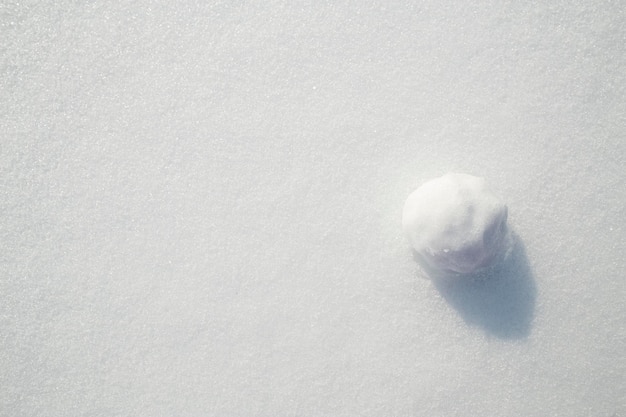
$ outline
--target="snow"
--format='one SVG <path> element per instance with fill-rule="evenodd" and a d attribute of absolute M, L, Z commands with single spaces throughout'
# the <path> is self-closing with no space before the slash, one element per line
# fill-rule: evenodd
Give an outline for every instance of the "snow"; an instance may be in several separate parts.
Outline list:
<path fill-rule="evenodd" d="M 474 273 L 492 264 L 497 257 L 506 253 L 507 235 L 506 219 L 508 211 L 506 205 L 486 188 L 484 179 L 466 174 L 449 173 L 443 176 L 429 181 L 422 185 L 409 196 L 404 205 L 402 222 L 403 228 L 422 264 L 426 268 L 433 268 L 438 272 L 465 274 Z"/>
<path fill-rule="evenodd" d="M 70 1 L 1 3 L 0 22 L 0 416 L 204 416 L 208 415 L 335 416 L 626 416 L 626 238 L 626 140 L 626 10 L 621 3 L 584 0 L 577 2 L 328 2 Z M 407 196 L 425 181 L 449 172 L 465 172 L 484 177 L 493 193 L 506 201 L 514 243 L 510 258 L 481 278 L 450 283 L 424 279 L 402 230 L 402 207 Z"/>

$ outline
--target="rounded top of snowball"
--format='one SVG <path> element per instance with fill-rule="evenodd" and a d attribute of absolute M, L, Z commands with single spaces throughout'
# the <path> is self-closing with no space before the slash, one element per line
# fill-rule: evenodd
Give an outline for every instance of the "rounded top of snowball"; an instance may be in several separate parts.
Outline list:
<path fill-rule="evenodd" d="M 426 182 L 408 197 L 404 206 L 402 220 L 403 228 L 415 250 L 425 266 L 446 272 L 471 273 L 489 264 L 495 257 L 503 243 L 506 230 L 507 208 L 505 204 L 486 188 L 484 179 L 470 175 L 457 173 L 451 173 Z"/>

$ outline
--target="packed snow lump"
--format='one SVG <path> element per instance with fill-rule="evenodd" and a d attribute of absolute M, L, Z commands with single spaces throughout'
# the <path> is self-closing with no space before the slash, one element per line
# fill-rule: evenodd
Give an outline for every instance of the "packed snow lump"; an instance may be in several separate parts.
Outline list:
<path fill-rule="evenodd" d="M 421 265 L 428 271 L 446 273 L 469 274 L 488 266 L 498 257 L 507 241 L 507 206 L 487 188 L 484 179 L 470 175 L 457 173 L 449 173 L 443 176 L 426 182 L 408 196 L 403 209 L 402 220 L 403 228 L 414 250 Z"/>

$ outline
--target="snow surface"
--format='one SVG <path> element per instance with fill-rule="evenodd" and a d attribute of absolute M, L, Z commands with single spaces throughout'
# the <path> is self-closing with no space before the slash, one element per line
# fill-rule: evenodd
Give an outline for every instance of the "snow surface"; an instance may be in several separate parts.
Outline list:
<path fill-rule="evenodd" d="M 432 269 L 445 275 L 451 274 L 468 274 L 475 273 L 491 265 L 498 257 L 506 254 L 508 241 L 506 224 L 507 208 L 486 186 L 484 179 L 467 174 L 449 173 L 443 176 L 430 180 L 409 195 L 404 205 L 402 219 L 403 228 L 420 262 L 425 270 Z"/>
<path fill-rule="evenodd" d="M 621 2 L 370 1 L 350 2 L 217 1 L 19 2 L 8 0 L 0 4 L 0 411 L 1 416 L 562 416 L 626 416 L 626 212 L 626 9 Z M 507 204 L 516 242 L 511 259 L 482 280 L 440 284 L 423 278 L 402 233 L 401 214 L 405 198 L 424 181 L 452 171 L 480 175 Z"/>

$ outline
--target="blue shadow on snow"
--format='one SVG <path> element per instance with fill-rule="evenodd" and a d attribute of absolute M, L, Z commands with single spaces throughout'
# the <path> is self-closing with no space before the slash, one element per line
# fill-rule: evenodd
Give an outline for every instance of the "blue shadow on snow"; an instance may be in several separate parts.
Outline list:
<path fill-rule="evenodd" d="M 520 238 L 515 234 L 511 232 L 512 246 L 511 253 L 500 263 L 480 273 L 454 277 L 443 277 L 430 274 L 433 284 L 448 304 L 457 310 L 467 324 L 480 326 L 487 334 L 503 339 L 524 339 L 530 334 L 536 300 L 536 287 L 534 278 L 526 256 L 525 248 Z"/>

